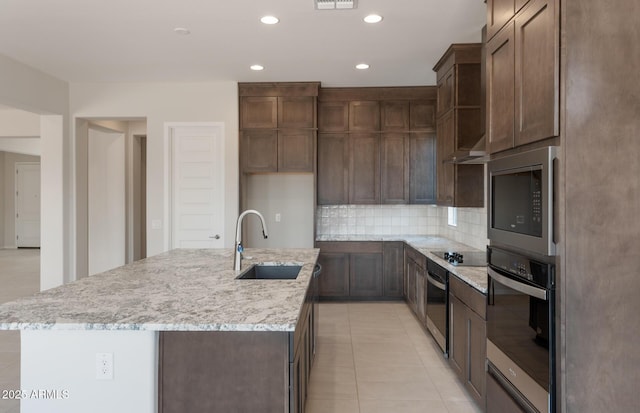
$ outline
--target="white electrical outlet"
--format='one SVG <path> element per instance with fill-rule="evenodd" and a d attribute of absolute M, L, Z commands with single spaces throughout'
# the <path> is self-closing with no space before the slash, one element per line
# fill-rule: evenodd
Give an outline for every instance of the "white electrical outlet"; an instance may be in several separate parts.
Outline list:
<path fill-rule="evenodd" d="M 276 213 L 275 216 L 275 222 L 281 222 L 281 215 L 280 213 Z"/>
<path fill-rule="evenodd" d="M 96 353 L 96 380 L 113 380 L 113 353 Z"/>

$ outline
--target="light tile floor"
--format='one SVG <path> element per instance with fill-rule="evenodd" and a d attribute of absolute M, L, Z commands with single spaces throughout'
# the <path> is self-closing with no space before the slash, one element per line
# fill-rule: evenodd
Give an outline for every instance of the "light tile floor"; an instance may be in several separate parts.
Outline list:
<path fill-rule="evenodd" d="M 39 292 L 40 256 L 40 249 L 0 249 L 0 304 Z M 0 331 L 0 413 L 20 413 L 19 400 L 2 400 L 2 390 L 16 390 L 20 388 L 20 337 L 17 331 Z"/>
<path fill-rule="evenodd" d="M 307 412 L 312 413 L 467 413 L 481 412 L 460 383 L 435 342 L 423 329 L 404 303 L 321 303 L 320 308 L 318 346 L 308 391 Z"/>

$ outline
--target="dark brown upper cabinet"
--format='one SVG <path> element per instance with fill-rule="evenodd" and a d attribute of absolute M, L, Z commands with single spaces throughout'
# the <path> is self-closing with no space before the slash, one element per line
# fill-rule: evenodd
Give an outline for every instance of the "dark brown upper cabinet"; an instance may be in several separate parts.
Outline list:
<path fill-rule="evenodd" d="M 318 193 L 317 200 L 319 204 L 378 204 L 435 203 L 435 137 L 436 87 L 392 87 L 387 88 L 324 88 L 320 90 L 318 106 Z M 345 167 L 344 157 L 349 157 Z"/>
<path fill-rule="evenodd" d="M 318 120 L 319 130 L 322 132 L 345 132 L 349 130 L 349 103 L 345 101 L 319 101 L 318 116 Z"/>
<path fill-rule="evenodd" d="M 349 203 L 349 156 L 350 152 L 349 139 L 349 135 L 345 133 L 319 133 L 318 140 L 317 146 L 318 150 L 317 193 L 317 202 L 321 205 L 337 205 Z"/>
<path fill-rule="evenodd" d="M 516 124 L 515 147 L 559 135 L 559 41 L 557 37 L 557 23 L 556 2 L 552 0 L 531 0 L 529 5 L 515 18 L 516 41 L 515 56 L 515 114 Z"/>
<path fill-rule="evenodd" d="M 410 164 L 409 160 L 410 148 L 409 133 L 383 133 L 381 139 L 381 203 L 388 204 L 405 204 L 409 202 L 409 190 Z"/>
<path fill-rule="evenodd" d="M 319 83 L 239 83 L 240 111 L 240 143 L 241 173 L 305 172 L 313 173 L 315 168 L 315 155 L 317 127 L 317 99 Z"/>
<path fill-rule="evenodd" d="M 487 38 L 490 39 L 512 18 L 529 0 L 487 0 Z"/>
<path fill-rule="evenodd" d="M 363 134 L 352 134 L 350 137 L 350 143 L 351 147 L 350 152 L 349 177 L 349 204 L 380 204 L 380 138 L 379 134 L 371 133 Z"/>
<path fill-rule="evenodd" d="M 277 97 L 260 97 L 249 96 L 245 97 L 241 97 L 240 103 L 241 121 L 240 129 L 251 129 L 255 128 L 268 129 L 273 129 L 277 128 L 278 114 L 278 101 Z"/>
<path fill-rule="evenodd" d="M 487 42 L 486 67 L 487 106 L 486 121 L 489 150 L 491 154 L 558 136 L 559 132 L 559 77 L 558 2 L 554 0 L 530 0 L 496 35 Z"/>
<path fill-rule="evenodd" d="M 431 132 L 411 133 L 409 139 L 409 204 L 436 204 L 436 137 L 435 132 Z"/>
<path fill-rule="evenodd" d="M 437 186 L 436 195 L 437 205 L 463 207 L 482 207 L 484 203 L 484 166 L 479 164 L 473 165 L 455 164 L 451 162 L 453 154 L 458 151 L 469 151 L 481 142 L 484 134 L 482 118 L 484 100 L 482 99 L 481 78 L 482 44 L 452 44 L 433 69 L 437 74 L 437 83 L 438 97 L 436 157 Z"/>
<path fill-rule="evenodd" d="M 367 132 L 380 130 L 380 104 L 376 101 L 353 101 L 349 103 L 349 131 L 356 132 L 365 131 Z"/>
<path fill-rule="evenodd" d="M 278 131 L 278 140 L 277 144 L 278 152 L 277 168 L 279 172 L 313 172 L 313 159 L 315 143 L 315 132 L 311 130 L 299 130 L 294 129 L 290 130 L 282 130 Z"/>
<path fill-rule="evenodd" d="M 514 135 L 515 60 L 514 45 L 514 23 L 511 22 L 496 36 L 487 43 L 486 65 L 487 69 L 487 120 L 486 124 L 489 149 L 492 154 L 513 147 Z"/>
<path fill-rule="evenodd" d="M 409 130 L 410 106 L 409 101 L 383 101 L 381 105 L 381 131 L 405 131 Z"/>
<path fill-rule="evenodd" d="M 250 130 L 245 130 L 241 132 L 241 149 L 242 171 L 251 173 L 272 172 L 277 170 L 278 160 L 277 146 L 278 136 L 276 130 L 270 130 L 252 129 Z"/>
<path fill-rule="evenodd" d="M 422 131 L 435 132 L 436 128 L 435 113 L 435 108 L 436 102 L 432 101 L 410 101 L 410 125 L 409 130 L 414 131 Z"/>
<path fill-rule="evenodd" d="M 288 96 L 283 97 L 278 97 L 278 128 L 285 129 L 304 129 L 316 127 L 316 98 L 309 96 L 296 97 Z"/>

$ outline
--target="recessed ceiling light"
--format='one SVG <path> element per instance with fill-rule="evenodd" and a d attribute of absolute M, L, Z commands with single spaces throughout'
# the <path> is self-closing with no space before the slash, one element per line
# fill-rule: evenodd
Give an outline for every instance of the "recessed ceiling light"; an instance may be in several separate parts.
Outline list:
<path fill-rule="evenodd" d="M 183 35 L 188 35 L 190 34 L 190 30 L 186 28 L 181 27 L 177 27 L 173 29 L 176 34 Z"/>
<path fill-rule="evenodd" d="M 383 20 L 382 16 L 375 14 L 370 14 L 370 15 L 365 16 L 363 20 L 367 23 L 377 23 Z"/>
<path fill-rule="evenodd" d="M 361 63 L 356 65 L 356 68 L 360 70 L 364 70 L 369 68 L 369 65 L 365 63 Z"/>
<path fill-rule="evenodd" d="M 265 16 L 263 16 L 260 20 L 262 23 L 270 25 L 276 24 L 280 21 L 279 20 L 277 17 L 269 15 Z"/>
<path fill-rule="evenodd" d="M 261 65 L 255 64 L 250 66 L 250 69 L 256 71 L 260 71 L 264 69 L 265 68 Z"/>

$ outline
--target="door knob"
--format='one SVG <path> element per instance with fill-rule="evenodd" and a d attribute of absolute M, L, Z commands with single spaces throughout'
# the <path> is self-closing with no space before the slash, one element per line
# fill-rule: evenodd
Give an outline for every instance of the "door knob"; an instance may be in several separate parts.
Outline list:
<path fill-rule="evenodd" d="M 214 235 L 216 236 L 209 236 L 210 239 L 220 239 L 220 235 L 218 234 Z"/>

